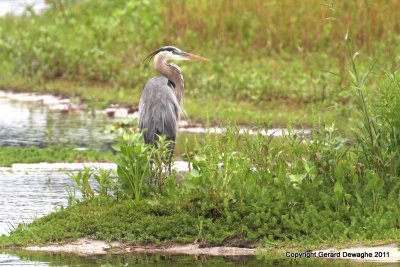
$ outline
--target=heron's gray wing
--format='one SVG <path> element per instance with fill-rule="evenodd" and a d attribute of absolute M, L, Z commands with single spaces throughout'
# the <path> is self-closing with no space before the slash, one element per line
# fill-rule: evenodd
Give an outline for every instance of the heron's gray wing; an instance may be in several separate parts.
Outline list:
<path fill-rule="evenodd" d="M 139 128 L 144 131 L 144 139 L 146 143 L 154 144 L 157 140 L 157 135 L 165 135 L 170 140 L 175 141 L 177 130 L 179 117 L 180 107 L 177 99 L 172 88 L 168 84 L 168 80 L 164 77 L 156 77 L 149 80 L 144 89 L 139 104 Z"/>

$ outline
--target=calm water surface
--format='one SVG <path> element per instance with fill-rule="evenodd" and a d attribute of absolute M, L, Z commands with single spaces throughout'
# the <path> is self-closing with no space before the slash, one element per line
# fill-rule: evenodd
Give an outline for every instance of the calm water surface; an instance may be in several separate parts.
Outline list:
<path fill-rule="evenodd" d="M 327 265 L 334 266 L 377 266 L 377 264 L 369 263 L 362 264 L 339 260 L 335 261 L 309 260 L 298 261 L 283 259 L 265 259 L 253 256 L 247 257 L 220 257 L 188 256 L 149 255 L 116 255 L 94 256 L 83 257 L 74 255 L 62 254 L 52 254 L 40 252 L 16 251 L 8 251 L 7 254 L 0 254 L 0 266 L 83 266 L 87 267 L 96 266 L 163 266 L 161 267 L 171 266 L 247 266 L 251 267 L 256 266 L 286 266 L 290 265 L 303 266 L 323 266 Z"/>
<path fill-rule="evenodd" d="M 116 121 L 106 115 L 98 114 L 94 117 L 88 113 L 80 112 L 71 112 L 67 113 L 57 110 L 51 110 L 44 106 L 37 103 L 30 103 L 12 100 L 6 97 L 0 91 L 0 146 L 37 146 L 42 147 L 51 144 L 59 144 L 72 145 L 76 147 L 94 147 L 102 149 L 107 149 L 113 141 L 113 136 L 109 134 L 105 134 L 106 126 Z"/>
<path fill-rule="evenodd" d="M 19 101 L 10 99 L 7 93 L 0 91 L 0 146 L 36 146 L 43 147 L 54 144 L 61 144 L 71 146 L 78 148 L 86 148 L 90 147 L 102 150 L 109 150 L 116 136 L 109 132 L 109 126 L 114 123 L 123 121 L 125 119 L 108 117 L 106 114 L 77 111 L 64 112 L 59 110 L 53 110 L 39 103 L 35 103 L 24 101 Z M 201 137 L 201 134 L 188 133 L 180 133 L 177 141 L 175 155 L 179 157 L 185 150 L 185 144 L 187 138 L 189 144 L 193 144 L 196 135 Z"/>

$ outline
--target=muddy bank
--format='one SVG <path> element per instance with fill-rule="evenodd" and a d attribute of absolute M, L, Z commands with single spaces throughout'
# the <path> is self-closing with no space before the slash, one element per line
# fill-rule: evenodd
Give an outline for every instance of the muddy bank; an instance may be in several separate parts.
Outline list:
<path fill-rule="evenodd" d="M 60 252 L 69 253 L 73 253 L 81 255 L 100 255 L 110 253 L 163 253 L 171 255 L 199 255 L 222 256 L 241 256 L 254 255 L 257 251 L 257 249 L 250 248 L 228 247 L 220 246 L 222 247 L 202 247 L 198 244 L 177 245 L 161 246 L 155 246 L 151 245 L 145 246 L 136 246 L 128 245 L 118 242 L 108 242 L 83 238 L 82 239 L 64 244 L 58 244 L 43 246 L 34 246 L 26 247 L 25 249 L 32 251 Z"/>
<path fill-rule="evenodd" d="M 262 248 L 246 248 L 222 246 L 216 247 L 203 247 L 199 244 L 174 245 L 162 246 L 149 245 L 143 246 L 134 246 L 125 244 L 118 242 L 108 242 L 84 238 L 64 244 L 55 244 L 43 246 L 32 246 L 24 248 L 31 251 L 58 252 L 71 253 L 88 256 L 89 255 L 100 255 L 110 253 L 137 253 L 152 254 L 185 255 L 198 255 L 221 256 L 246 256 L 269 252 Z M 384 245 L 371 247 L 363 246 L 359 246 L 343 249 L 336 249 L 332 248 L 305 252 L 285 252 L 281 257 L 287 259 L 291 258 L 302 259 L 306 261 L 309 259 L 321 259 L 332 260 L 336 259 L 357 261 L 362 262 L 370 262 L 387 263 L 400 262 L 400 252 L 396 244 Z M 315 256 L 308 257 L 300 253 L 307 253 Z"/>

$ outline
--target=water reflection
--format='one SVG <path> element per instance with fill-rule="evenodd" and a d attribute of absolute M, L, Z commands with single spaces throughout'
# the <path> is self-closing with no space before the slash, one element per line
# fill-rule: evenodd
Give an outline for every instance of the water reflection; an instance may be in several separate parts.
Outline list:
<path fill-rule="evenodd" d="M 2 255 L 0 252 L 0 266 L 83 266 L 87 267 L 96 266 L 251 266 L 286 266 L 290 265 L 303 266 L 359 266 L 361 262 L 354 262 L 342 260 L 336 260 L 306 259 L 302 260 L 284 259 L 273 259 L 266 257 L 247 256 L 235 257 L 224 257 L 220 256 L 216 257 L 198 256 L 174 256 L 158 254 L 154 255 L 138 254 L 140 255 L 128 254 L 118 255 L 114 254 L 91 256 L 81 256 L 69 254 L 56 253 L 34 252 L 18 250 L 12 251 L 4 251 Z M 376 266 L 378 263 L 362 263 L 363 266 Z"/>
<path fill-rule="evenodd" d="M 50 144 L 66 144 L 82 147 L 95 147 L 103 150 L 108 149 L 113 141 L 114 137 L 108 134 L 104 134 L 105 126 L 115 121 L 107 116 L 99 114 L 95 116 L 82 112 L 75 112 L 65 113 L 55 110 L 51 110 L 38 104 L 15 101 L 0 96 L 0 146 L 36 146 L 43 147 Z"/>
<path fill-rule="evenodd" d="M 93 266 L 260 266 L 261 261 L 252 256 L 240 257 L 229 257 L 179 256 L 157 255 L 144 255 L 146 254 L 136 255 L 131 254 L 117 255 L 113 254 L 97 256 L 81 256 L 68 254 L 36 252 L 32 252 L 20 250 L 8 251 L 0 255 L 0 265 L 3 266 L 84 266 L 88 267 Z"/>

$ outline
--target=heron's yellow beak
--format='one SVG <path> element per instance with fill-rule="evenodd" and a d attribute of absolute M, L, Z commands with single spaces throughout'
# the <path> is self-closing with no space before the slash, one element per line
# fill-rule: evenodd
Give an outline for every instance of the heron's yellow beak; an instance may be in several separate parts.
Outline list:
<path fill-rule="evenodd" d="M 204 57 L 197 55 L 185 52 L 183 52 L 178 55 L 174 55 L 172 58 L 176 60 L 184 60 L 201 61 L 208 61 L 208 59 Z"/>
<path fill-rule="evenodd" d="M 187 60 L 198 61 L 208 61 L 208 59 L 204 57 L 188 53 L 186 54 L 188 55 L 183 56 L 189 59 Z"/>

